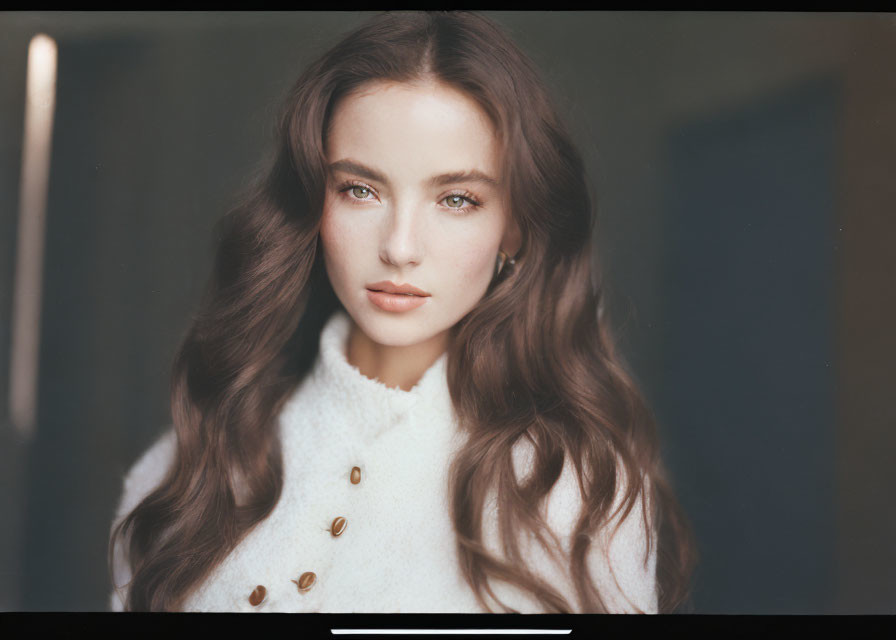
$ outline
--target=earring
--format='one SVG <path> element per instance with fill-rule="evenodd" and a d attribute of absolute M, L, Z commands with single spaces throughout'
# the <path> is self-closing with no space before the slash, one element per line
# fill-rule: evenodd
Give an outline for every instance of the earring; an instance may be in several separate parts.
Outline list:
<path fill-rule="evenodd" d="M 496 276 L 501 273 L 505 264 L 512 266 L 516 265 L 516 260 L 514 258 L 510 258 L 503 250 L 499 250 L 497 257 L 495 275 Z"/>

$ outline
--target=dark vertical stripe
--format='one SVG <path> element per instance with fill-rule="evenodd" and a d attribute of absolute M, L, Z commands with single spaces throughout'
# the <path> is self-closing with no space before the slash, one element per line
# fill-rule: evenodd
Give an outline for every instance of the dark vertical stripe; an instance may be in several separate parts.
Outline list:
<path fill-rule="evenodd" d="M 695 603 L 697 611 L 719 613 L 822 613 L 830 603 L 832 584 L 833 480 L 834 465 L 833 416 L 833 190 L 837 86 L 825 78 L 753 104 L 718 113 L 669 131 L 665 223 L 665 331 L 659 415 L 676 441 L 670 444 L 670 464 L 680 485 L 682 501 L 695 523 L 702 560 L 697 576 Z"/>

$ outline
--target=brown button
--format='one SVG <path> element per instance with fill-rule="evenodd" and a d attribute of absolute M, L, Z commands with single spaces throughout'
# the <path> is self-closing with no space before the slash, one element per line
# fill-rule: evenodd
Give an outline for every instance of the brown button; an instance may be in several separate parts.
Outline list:
<path fill-rule="evenodd" d="M 361 477 L 361 472 L 360 467 L 354 466 L 351 471 L 350 480 L 352 484 L 356 484 L 360 483 Z"/>
<path fill-rule="evenodd" d="M 249 601 L 252 606 L 257 606 L 263 603 L 266 597 L 266 588 L 262 585 L 258 585 L 252 592 L 249 597 Z"/>
<path fill-rule="evenodd" d="M 298 581 L 292 580 L 297 586 L 299 591 L 302 592 L 308 591 L 313 585 L 315 581 L 316 577 L 315 573 L 310 571 L 304 573 L 300 576 Z"/>
<path fill-rule="evenodd" d="M 346 519 L 343 517 L 338 517 L 333 520 L 330 530 L 332 536 L 337 537 L 343 533 L 346 527 L 347 523 Z"/>

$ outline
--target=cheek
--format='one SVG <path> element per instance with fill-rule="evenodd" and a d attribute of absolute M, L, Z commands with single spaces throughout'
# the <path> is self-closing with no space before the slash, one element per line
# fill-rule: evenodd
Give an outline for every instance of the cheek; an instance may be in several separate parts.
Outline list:
<path fill-rule="evenodd" d="M 340 217 L 325 209 L 322 219 L 320 232 L 322 249 L 327 272 L 334 287 L 338 288 L 340 280 L 346 277 L 351 271 L 350 259 L 357 249 L 350 225 L 344 224 Z"/>
<path fill-rule="evenodd" d="M 491 279 L 500 242 L 499 234 L 486 230 L 475 233 L 467 234 L 444 247 L 447 251 L 445 255 L 446 259 L 444 263 L 450 265 L 451 272 L 449 276 L 456 289 L 472 296 L 476 296 L 484 291 Z"/>
<path fill-rule="evenodd" d="M 456 267 L 458 271 L 464 278 L 468 278 L 474 281 L 478 281 L 491 276 L 496 250 L 493 252 L 491 243 L 477 246 L 470 246 L 467 251 L 457 253 Z"/>

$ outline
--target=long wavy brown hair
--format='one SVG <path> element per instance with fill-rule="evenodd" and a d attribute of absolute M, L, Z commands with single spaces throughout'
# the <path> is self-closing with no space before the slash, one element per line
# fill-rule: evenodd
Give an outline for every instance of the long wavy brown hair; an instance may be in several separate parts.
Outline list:
<path fill-rule="evenodd" d="M 125 605 L 128 610 L 179 610 L 195 588 L 276 505 L 283 485 L 282 456 L 275 426 L 279 410 L 315 362 L 322 326 L 339 306 L 322 264 L 319 233 L 327 175 L 325 149 L 328 122 L 338 101 L 372 80 L 435 79 L 471 95 L 490 117 L 504 152 L 503 180 L 508 206 L 523 238 L 516 265 L 505 267 L 477 306 L 452 328 L 447 370 L 449 388 L 458 421 L 469 437 L 452 462 L 449 491 L 461 570 L 484 609 L 492 610 L 485 593 L 508 612 L 489 586 L 492 579 L 522 587 L 550 612 L 601 612 L 607 609 L 585 563 L 593 536 L 617 515 L 625 517 L 642 497 L 644 523 L 656 536 L 658 602 L 661 613 L 677 610 L 686 601 L 695 555 L 690 529 L 664 475 L 653 417 L 616 352 L 603 314 L 602 289 L 592 266 L 593 212 L 583 163 L 531 62 L 496 25 L 474 13 L 386 13 L 370 19 L 307 68 L 285 100 L 274 161 L 245 198 L 219 222 L 215 264 L 208 288 L 173 363 L 171 408 L 177 439 L 175 460 L 163 482 L 114 528 L 108 554 L 122 542 L 133 573 Z M 560 588 L 535 575 L 519 549 L 519 534 L 531 532 L 552 555 L 560 552 L 539 511 L 566 464 L 574 465 L 583 504 L 563 557 L 578 603 L 568 602 Z M 483 512 L 490 492 L 495 491 L 502 556 L 491 554 L 483 542 Z M 510 451 L 525 439 L 534 448 L 531 473 L 518 480 Z M 622 491 L 624 498 L 616 511 L 613 499 Z"/>

